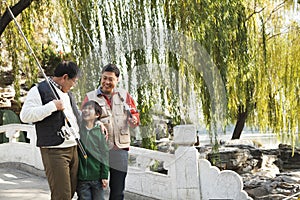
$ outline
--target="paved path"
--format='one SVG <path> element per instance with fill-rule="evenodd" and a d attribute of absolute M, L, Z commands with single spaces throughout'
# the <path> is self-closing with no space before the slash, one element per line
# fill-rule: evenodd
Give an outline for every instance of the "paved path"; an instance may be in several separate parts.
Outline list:
<path fill-rule="evenodd" d="M 36 169 L 30 166 L 20 163 L 0 163 L 0 200 L 50 200 L 50 192 L 49 188 L 48 183 L 45 176 L 44 171 Z M 150 198 L 131 193 L 125 191 L 124 200 L 154 200 Z M 105 199 L 108 199 L 109 193 L 109 188 L 105 192 Z M 77 200 L 76 193 L 73 200 Z"/>
<path fill-rule="evenodd" d="M 13 200 L 17 199 L 24 200 L 50 200 L 50 193 L 48 183 L 46 179 L 43 175 L 36 175 L 28 170 L 18 169 L 11 165 L 6 166 L 0 166 L 0 200 Z M 108 193 L 106 190 L 106 199 L 108 199 Z M 77 199 L 76 194 L 73 200 Z"/>
<path fill-rule="evenodd" d="M 0 168 L 0 199 L 7 200 L 17 199 L 28 200 L 50 200 L 50 194 L 48 185 L 47 180 L 43 177 L 31 174 L 17 169 L 11 168 Z"/>

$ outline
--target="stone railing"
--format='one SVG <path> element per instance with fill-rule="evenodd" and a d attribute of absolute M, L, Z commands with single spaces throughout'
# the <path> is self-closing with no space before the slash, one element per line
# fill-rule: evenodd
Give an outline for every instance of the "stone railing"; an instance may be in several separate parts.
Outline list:
<path fill-rule="evenodd" d="M 5 134 L 9 138 L 9 142 L 7 143 L 0 144 L 0 163 L 11 162 L 18 162 L 27 164 L 41 170 L 45 169 L 42 164 L 40 152 L 36 145 L 36 136 L 35 129 L 33 125 L 21 124 L 8 124 L 0 126 L 0 134 Z M 17 142 L 17 138 L 21 131 L 26 132 L 27 137 L 30 141 L 30 143 Z"/>
<path fill-rule="evenodd" d="M 179 145 L 174 154 L 170 154 L 133 147 L 130 147 L 130 164 L 126 186 L 126 190 L 142 195 L 158 199 L 180 199 L 189 200 L 200 199 L 204 200 L 221 199 L 240 200 L 251 199 L 243 189 L 243 184 L 242 179 L 236 172 L 229 170 L 220 171 L 217 167 L 211 165 L 209 161 L 205 159 L 200 159 L 198 151 L 192 146 L 195 142 L 196 132 L 194 125 L 185 125 L 183 126 L 176 126 L 174 129 L 174 143 Z M 149 170 L 155 162 L 163 162 L 163 167 L 168 173 L 163 174 Z"/>
<path fill-rule="evenodd" d="M 129 156 L 129 165 L 128 174 L 126 180 L 126 191 L 135 194 L 144 196 L 150 199 L 177 200 L 177 199 L 192 200 L 199 199 L 203 200 L 216 199 L 223 199 L 242 200 L 251 199 L 243 189 L 243 183 L 241 177 L 233 171 L 227 170 L 221 171 L 216 167 L 212 166 L 208 160 L 200 159 L 197 150 L 192 146 L 195 142 L 196 131 L 194 126 L 189 125 L 174 127 L 174 141 L 178 146 L 174 154 L 165 153 L 134 147 L 130 147 Z M 0 163 L 9 162 L 18 162 L 25 163 L 39 169 L 43 169 L 39 149 L 35 146 L 36 138 L 34 126 L 30 125 L 11 124 L 9 125 L 0 126 L 0 134 L 4 132 L 9 139 L 9 143 L 0 144 Z M 15 138 L 20 131 L 26 131 L 31 143 L 26 143 L 16 142 Z M 159 163 L 163 165 L 164 173 L 159 173 L 154 170 L 151 170 Z"/>

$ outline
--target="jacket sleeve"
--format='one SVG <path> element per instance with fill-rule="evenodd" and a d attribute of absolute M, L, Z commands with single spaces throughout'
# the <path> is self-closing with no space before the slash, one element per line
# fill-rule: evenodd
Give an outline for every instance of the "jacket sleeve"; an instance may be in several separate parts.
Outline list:
<path fill-rule="evenodd" d="M 89 100 L 87 95 L 86 95 L 83 100 L 81 106 L 80 110 L 82 110 L 83 105 L 87 102 L 89 101 L 87 100 Z"/>
<path fill-rule="evenodd" d="M 102 133 L 99 134 L 101 134 L 99 138 L 101 138 L 100 142 L 99 146 L 100 144 L 101 158 L 101 175 L 100 173 L 101 179 L 108 179 L 109 169 L 109 151 L 108 146 Z"/>
<path fill-rule="evenodd" d="M 133 128 L 138 126 L 140 123 L 140 118 L 139 113 L 135 104 L 135 101 L 134 100 L 128 92 L 127 94 L 126 103 L 128 104 L 131 109 L 131 111 L 130 111 L 133 117 L 134 115 L 137 119 L 137 123 L 135 124 L 133 124 L 129 122 L 131 127 L 133 127 Z"/>
<path fill-rule="evenodd" d="M 53 101 L 51 101 L 43 106 L 42 102 L 38 89 L 35 85 L 34 87 L 30 89 L 27 95 L 24 103 L 21 110 L 20 114 L 20 118 L 22 122 L 27 123 L 32 123 L 43 120 L 45 118 L 51 115 L 54 111 L 58 110 L 57 109 Z"/>

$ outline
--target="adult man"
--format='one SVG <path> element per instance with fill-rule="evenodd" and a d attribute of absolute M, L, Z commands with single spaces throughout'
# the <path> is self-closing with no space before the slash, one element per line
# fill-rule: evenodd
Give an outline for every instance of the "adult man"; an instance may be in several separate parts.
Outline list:
<path fill-rule="evenodd" d="M 52 200 L 71 200 L 76 190 L 77 179 L 78 163 L 77 144 L 73 133 L 66 137 L 62 129 L 69 127 L 66 123 L 66 119 L 68 120 L 75 134 L 78 134 L 79 113 L 76 104 L 75 100 L 71 94 L 70 90 L 76 83 L 79 73 L 79 68 L 74 62 L 66 61 L 62 61 L 56 68 L 54 72 L 54 76 L 46 80 L 31 88 L 28 93 L 20 114 L 21 120 L 26 123 L 34 123 L 35 125 L 37 136 L 37 145 L 40 149 L 43 163 L 50 188 Z"/>
<path fill-rule="evenodd" d="M 109 183 L 110 189 L 110 200 L 120 200 L 124 199 L 125 179 L 127 174 L 128 162 L 128 152 L 130 144 L 130 137 L 129 126 L 134 127 L 138 126 L 139 122 L 139 113 L 138 113 L 133 99 L 127 91 L 116 87 L 119 80 L 120 71 L 116 65 L 112 64 L 108 64 L 103 68 L 99 88 L 86 94 L 83 104 L 89 100 L 94 100 L 98 102 L 102 108 L 101 122 L 103 122 L 108 131 L 108 138 L 110 149 L 109 153 L 110 175 Z"/>

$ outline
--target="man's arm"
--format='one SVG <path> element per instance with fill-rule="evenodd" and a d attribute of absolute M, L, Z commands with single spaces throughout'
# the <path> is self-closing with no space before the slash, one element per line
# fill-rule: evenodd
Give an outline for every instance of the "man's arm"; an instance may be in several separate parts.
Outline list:
<path fill-rule="evenodd" d="M 88 96 L 86 95 L 83 100 L 81 106 L 80 110 L 82 110 L 83 105 L 87 102 L 89 101 Z"/>
<path fill-rule="evenodd" d="M 30 123 L 40 121 L 49 116 L 53 113 L 51 112 L 53 112 L 57 110 L 56 102 L 52 101 L 44 105 L 42 105 L 42 103 L 40 95 L 36 86 L 32 88 L 31 88 L 28 93 L 25 101 L 22 107 L 20 114 L 20 118 L 22 122 L 26 123 Z"/>

